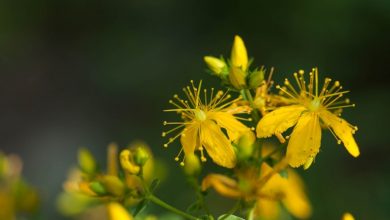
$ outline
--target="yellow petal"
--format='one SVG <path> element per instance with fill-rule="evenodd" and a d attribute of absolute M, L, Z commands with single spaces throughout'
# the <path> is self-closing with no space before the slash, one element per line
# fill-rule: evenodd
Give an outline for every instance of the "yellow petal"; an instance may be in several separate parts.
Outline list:
<path fill-rule="evenodd" d="M 214 122 L 210 120 L 206 120 L 208 121 L 203 122 L 200 129 L 201 137 L 201 143 L 205 148 L 208 154 L 212 159 L 215 163 L 221 166 L 229 168 L 233 168 L 236 163 L 236 156 L 232 146 L 230 142 L 220 129 L 218 125 Z"/>
<path fill-rule="evenodd" d="M 282 133 L 289 128 L 296 124 L 298 119 L 301 114 L 306 108 L 300 105 L 290 105 L 292 106 L 281 107 L 265 115 L 259 122 L 256 129 L 257 133 L 257 137 L 269 137 L 276 133 Z"/>
<path fill-rule="evenodd" d="M 204 191 L 208 189 L 208 188 L 213 187 L 217 192 L 223 196 L 234 198 L 238 198 L 241 197 L 241 193 L 238 189 L 237 182 L 234 180 L 227 177 L 223 175 L 217 174 L 209 174 L 203 179 L 201 187 L 203 192 Z"/>
<path fill-rule="evenodd" d="M 133 218 L 126 210 L 123 206 L 118 203 L 114 202 L 112 202 L 107 205 L 108 220 L 132 220 Z"/>
<path fill-rule="evenodd" d="M 306 163 L 310 158 L 315 156 L 319 152 L 321 137 L 321 128 L 319 122 L 319 118 L 317 113 L 311 112 L 309 113 L 305 113 L 301 116 L 296 125 L 291 135 L 287 148 L 287 152 L 286 154 L 289 159 L 290 166 L 294 167 L 298 167 Z"/>
<path fill-rule="evenodd" d="M 297 218 L 303 219 L 305 218 L 309 218 L 311 214 L 311 206 L 306 194 L 305 194 L 303 181 L 300 178 L 292 169 L 287 169 L 288 174 L 286 179 L 277 174 L 272 176 L 266 183 L 259 193 L 259 201 L 268 200 L 278 201 L 282 201 L 287 210 L 293 215 Z M 274 170 L 268 165 L 264 164 L 261 168 L 261 172 L 263 177 Z"/>
<path fill-rule="evenodd" d="M 337 136 L 343 143 L 345 147 L 350 154 L 355 157 L 359 156 L 360 152 L 358 147 L 353 137 L 353 135 L 356 130 L 356 128 L 351 125 L 346 121 L 343 119 L 338 117 L 332 113 L 326 110 L 324 110 L 320 112 L 320 114 L 321 120 L 328 126 L 332 129 Z"/>
<path fill-rule="evenodd" d="M 183 147 L 183 149 L 186 155 L 194 153 L 197 142 L 197 140 L 199 137 L 199 132 L 198 134 L 199 128 L 198 130 L 198 125 L 190 125 L 186 127 L 181 136 L 181 143 Z"/>
<path fill-rule="evenodd" d="M 211 112 L 213 113 L 209 113 L 208 117 L 212 120 L 215 120 L 220 127 L 224 128 L 227 132 L 230 140 L 233 141 L 237 140 L 237 139 L 245 133 L 249 131 L 250 129 L 248 128 L 234 117 L 233 115 L 225 112 Z"/>
<path fill-rule="evenodd" d="M 242 70 L 246 71 L 246 70 L 248 66 L 248 57 L 246 48 L 244 43 L 241 37 L 237 35 L 236 35 L 234 39 L 233 47 L 231 53 L 231 61 L 233 65 L 233 66 L 240 67 L 241 67 Z"/>
<path fill-rule="evenodd" d="M 271 200 L 267 199 L 261 199 L 257 201 L 255 206 L 251 214 L 252 219 L 256 220 L 259 219 L 275 220 L 280 218 L 280 208 L 278 202 L 276 201 Z"/>
<path fill-rule="evenodd" d="M 293 170 L 289 169 L 288 171 L 288 175 L 287 179 L 284 179 L 288 182 L 287 183 L 284 189 L 285 196 L 282 200 L 283 203 L 287 210 L 293 215 L 297 218 L 302 219 L 306 219 L 310 217 L 312 212 L 310 203 L 304 191 L 304 187 L 303 182 L 299 176 Z"/>

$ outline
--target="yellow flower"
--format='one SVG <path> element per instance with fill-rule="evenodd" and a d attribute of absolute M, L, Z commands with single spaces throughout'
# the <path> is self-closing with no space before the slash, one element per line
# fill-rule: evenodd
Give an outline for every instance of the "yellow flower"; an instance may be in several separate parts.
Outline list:
<path fill-rule="evenodd" d="M 304 78 L 304 73 L 302 69 L 299 74 L 295 73 L 293 74 L 298 87 L 297 91 L 287 78 L 284 87 L 276 86 L 291 105 L 278 108 L 264 116 L 259 122 L 257 126 L 257 137 L 261 138 L 276 135 L 282 143 L 285 141 L 282 133 L 291 127 L 295 125 L 290 138 L 287 148 L 287 155 L 290 159 L 289 164 L 293 167 L 298 167 L 305 164 L 305 169 L 310 166 L 319 150 L 321 138 L 321 124 L 329 129 L 340 145 L 341 141 L 347 150 L 352 156 L 356 157 L 360 154 L 359 149 L 353 137 L 357 127 L 353 126 L 343 119 L 339 117 L 342 109 L 346 107 L 352 107 L 355 105 L 349 103 L 349 99 L 340 100 L 348 91 L 342 91 L 339 81 L 335 81 L 331 87 L 331 79 L 326 78 L 321 90 L 318 84 L 318 71 L 315 67 L 310 74 L 310 81 L 307 83 Z"/>
<path fill-rule="evenodd" d="M 202 191 L 212 187 L 220 194 L 226 197 L 243 199 L 247 201 L 255 201 L 255 205 L 251 212 L 251 219 L 279 219 L 281 212 L 279 202 L 279 200 L 294 217 L 301 219 L 305 219 L 311 216 L 311 205 L 304 191 L 303 183 L 299 176 L 291 169 L 287 169 L 288 174 L 286 178 L 281 177 L 277 172 L 286 165 L 282 163 L 273 168 L 263 162 L 261 169 L 261 172 L 257 172 L 256 169 L 250 169 L 243 172 L 238 172 L 238 181 L 223 175 L 217 174 L 210 174 L 203 179 L 202 184 Z"/>
<path fill-rule="evenodd" d="M 354 216 L 350 213 L 348 212 L 344 213 L 344 214 L 342 218 L 342 220 L 355 220 Z"/>
<path fill-rule="evenodd" d="M 231 168 L 235 166 L 236 162 L 236 155 L 230 142 L 237 140 L 241 135 L 249 130 L 249 129 L 237 119 L 242 119 L 234 114 L 247 113 L 251 110 L 244 106 L 236 106 L 235 103 L 239 98 L 228 101 L 232 97 L 226 92 L 219 91 L 214 93 L 214 88 L 211 89 L 211 93 L 209 96 L 206 89 L 202 91 L 200 82 L 197 88 L 191 80 L 192 87 L 188 86 L 182 90 L 189 100 L 180 99 L 178 95 L 174 95 L 174 100 L 168 101 L 176 108 L 164 110 L 168 112 L 175 112 L 181 115 L 183 121 L 177 122 L 164 122 L 164 125 L 177 125 L 172 129 L 162 133 L 163 137 L 175 131 L 180 130 L 177 134 L 170 138 L 168 142 L 163 146 L 166 147 L 176 139 L 180 137 L 182 147 L 175 160 L 178 160 L 183 151 L 185 155 L 193 154 L 196 150 L 200 150 L 202 162 L 206 161 L 204 154 L 204 149 L 216 164 L 224 167 Z M 227 135 L 221 130 L 222 129 L 226 130 Z M 181 164 L 184 165 L 184 158 Z"/>
<path fill-rule="evenodd" d="M 234 41 L 231 53 L 231 62 L 234 67 L 238 67 L 242 69 L 244 71 L 246 71 L 248 67 L 248 57 L 246 48 L 244 43 L 241 37 L 237 35 L 236 35 L 234 39 Z"/>

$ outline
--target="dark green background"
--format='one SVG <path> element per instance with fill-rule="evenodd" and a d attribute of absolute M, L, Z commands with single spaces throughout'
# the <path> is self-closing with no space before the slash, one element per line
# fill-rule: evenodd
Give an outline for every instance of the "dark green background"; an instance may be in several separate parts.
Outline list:
<path fill-rule="evenodd" d="M 344 115 L 351 123 L 359 126 L 359 130 L 355 136 L 361 149 L 361 156 L 355 160 L 325 131 L 321 151 L 311 169 L 303 173 L 314 208 L 313 219 L 339 219 L 343 211 L 351 211 L 359 219 L 390 219 L 389 133 L 389 96 L 390 10 L 390 0 L 268 1 L 177 1 L 173 0 L 81 1 L 52 1 L 46 0 L 28 1 L 0 0 L 0 149 L 8 153 L 13 152 L 21 155 L 25 162 L 24 174 L 31 183 L 38 186 L 43 196 L 44 208 L 43 215 L 44 219 L 59 219 L 55 209 L 55 198 L 70 166 L 76 163 L 76 149 L 81 146 L 89 147 L 103 162 L 106 145 L 111 141 L 116 141 L 123 146 L 135 139 L 143 139 L 151 145 L 157 157 L 164 159 L 169 167 L 170 176 L 163 182 L 158 194 L 182 208 L 189 204 L 187 186 L 179 173 L 180 169 L 173 159 L 179 148 L 178 143 L 167 150 L 162 150 L 161 122 L 172 115 L 165 114 L 161 110 L 168 107 L 167 100 L 191 79 L 203 79 L 205 85 L 214 86 L 219 82 L 205 73 L 202 59 L 203 55 L 229 55 L 234 34 L 244 37 L 250 56 L 255 58 L 254 64 L 276 67 L 275 80 L 279 81 L 299 69 L 309 69 L 318 65 L 321 75 L 340 80 L 345 88 L 352 91 L 349 97 L 358 106 L 353 109 L 347 109 Z M 216 210 L 223 210 L 229 208 L 222 203 Z"/>

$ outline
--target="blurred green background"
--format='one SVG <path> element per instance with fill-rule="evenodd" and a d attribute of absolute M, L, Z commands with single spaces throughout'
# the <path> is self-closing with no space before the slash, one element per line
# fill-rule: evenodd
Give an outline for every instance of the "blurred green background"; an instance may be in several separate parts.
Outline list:
<path fill-rule="evenodd" d="M 390 220 L 390 155 L 388 127 L 390 123 L 389 100 L 390 95 L 388 70 L 390 54 L 390 0 L 268 1 L 177 1 L 173 0 L 81 1 L 77 0 L 61 1 L 38 0 L 34 1 L 0 0 L 0 150 L 20 154 L 25 161 L 24 174 L 28 181 L 39 188 L 43 196 L 44 209 L 43 219 L 61 219 L 55 208 L 55 199 L 69 167 L 76 162 L 77 147 L 86 146 L 104 163 L 106 146 L 112 140 L 123 146 L 136 139 L 141 139 L 150 144 L 157 157 L 166 161 L 170 174 L 156 193 L 181 208 L 185 208 L 193 196 L 180 173 L 180 169 L 173 159 L 179 148 L 178 142 L 167 150 L 162 149 L 163 140 L 160 136 L 162 129 L 162 121 L 172 116 L 161 111 L 168 106 L 167 100 L 191 80 L 203 79 L 205 85 L 214 86 L 219 82 L 205 73 L 205 66 L 202 60 L 203 55 L 229 55 L 234 34 L 239 34 L 244 38 L 250 56 L 255 58 L 254 64 L 276 67 L 275 78 L 277 82 L 299 69 L 309 69 L 318 65 L 321 75 L 340 80 L 346 89 L 351 90 L 350 98 L 358 107 L 345 110 L 344 117 L 360 128 L 355 136 L 361 148 L 361 156 L 354 160 L 342 146 L 338 146 L 328 131 L 323 137 L 321 151 L 311 169 L 303 174 L 314 209 L 313 219 L 339 219 L 343 211 L 350 211 L 359 219 Z M 218 204 L 212 204 L 216 210 L 229 209 L 220 198 Z"/>

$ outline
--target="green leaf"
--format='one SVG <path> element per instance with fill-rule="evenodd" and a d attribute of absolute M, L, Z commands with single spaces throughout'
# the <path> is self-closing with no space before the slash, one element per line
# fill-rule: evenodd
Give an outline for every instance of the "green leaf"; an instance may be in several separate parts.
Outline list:
<path fill-rule="evenodd" d="M 133 213 L 132 212 L 133 216 L 136 216 L 138 214 L 148 205 L 149 202 L 150 201 L 145 199 L 141 201 L 136 207 Z"/>

